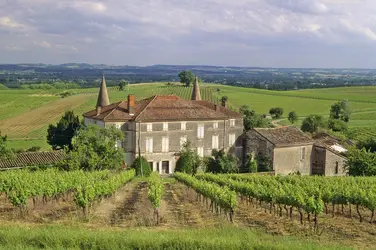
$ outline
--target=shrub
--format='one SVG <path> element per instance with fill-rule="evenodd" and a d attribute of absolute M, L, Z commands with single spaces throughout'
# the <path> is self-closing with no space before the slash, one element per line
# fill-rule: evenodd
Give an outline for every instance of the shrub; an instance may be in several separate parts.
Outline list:
<path fill-rule="evenodd" d="M 284 111 L 283 108 L 278 107 L 276 108 L 272 108 L 269 110 L 269 114 L 274 118 L 277 119 L 281 117 L 282 117 Z"/>
<path fill-rule="evenodd" d="M 347 126 L 346 122 L 342 120 L 330 119 L 328 123 L 328 128 L 335 132 L 343 132 L 347 131 L 348 126 Z"/>
<path fill-rule="evenodd" d="M 196 151 L 191 148 L 191 144 L 188 140 L 183 146 L 181 151 L 180 152 L 180 156 L 177 162 L 176 161 L 176 166 L 175 171 L 177 172 L 181 172 L 191 174 L 196 174 L 198 169 L 199 168 L 201 164 L 201 160 L 199 156 Z"/>
<path fill-rule="evenodd" d="M 142 168 L 142 175 L 145 177 L 149 177 L 152 172 L 152 169 L 151 169 L 149 164 L 147 160 L 143 157 L 137 157 L 134 161 L 132 165 L 131 164 L 131 168 L 135 169 L 136 173 L 137 176 L 141 176 L 141 166 Z"/>
<path fill-rule="evenodd" d="M 258 168 L 257 164 L 258 164 L 256 160 L 252 160 L 254 161 L 249 161 L 248 164 L 248 169 L 247 169 L 249 173 L 254 173 L 258 172 Z"/>

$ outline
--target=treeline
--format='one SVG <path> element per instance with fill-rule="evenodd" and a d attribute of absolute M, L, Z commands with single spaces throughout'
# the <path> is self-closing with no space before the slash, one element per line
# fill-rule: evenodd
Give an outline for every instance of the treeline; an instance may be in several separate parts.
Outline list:
<path fill-rule="evenodd" d="M 52 84 L 55 82 L 69 82 L 77 84 L 82 88 L 99 87 L 102 72 L 105 73 L 108 86 L 117 86 L 122 79 L 131 84 L 135 83 L 150 82 L 174 82 L 179 81 L 179 72 L 188 70 L 199 76 L 204 82 L 208 82 L 228 85 L 276 90 L 287 90 L 313 88 L 322 88 L 361 85 L 374 85 L 375 81 L 373 77 L 374 72 L 365 70 L 349 71 L 330 69 L 315 70 L 309 69 L 278 69 L 256 68 L 223 67 L 203 66 L 186 66 L 158 65 L 145 67 L 125 66 L 112 67 L 104 65 L 72 64 L 65 65 L 0 65 L 0 70 L 5 71 L 0 76 L 0 83 L 10 88 L 20 88 L 21 85 L 42 84 Z"/>
<path fill-rule="evenodd" d="M 20 85 L 19 89 L 76 89 L 81 88 L 81 86 L 75 83 L 65 82 L 55 82 L 57 83 L 48 84 L 48 83 L 30 84 L 24 84 Z"/>

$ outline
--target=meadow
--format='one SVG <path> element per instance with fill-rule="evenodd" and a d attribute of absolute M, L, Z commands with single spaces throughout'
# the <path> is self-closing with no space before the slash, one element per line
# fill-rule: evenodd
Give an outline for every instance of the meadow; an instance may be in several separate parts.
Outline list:
<path fill-rule="evenodd" d="M 320 114 L 327 117 L 331 106 L 335 102 L 345 99 L 349 100 L 352 111 L 352 118 L 349 124 L 351 129 L 355 128 L 366 133 L 359 136 L 363 138 L 370 135 L 369 131 L 376 131 L 376 87 L 352 87 L 287 91 L 272 91 L 202 83 L 201 88 L 201 94 L 203 99 L 211 101 L 219 100 L 222 96 L 228 96 L 228 101 L 231 108 L 236 109 L 246 104 L 260 114 L 268 114 L 269 109 L 273 107 L 283 107 L 284 115 L 279 122 L 284 125 L 289 124 L 286 117 L 290 111 L 294 111 L 298 114 L 300 123 L 305 116 L 311 114 Z M 46 139 L 48 124 L 56 123 L 66 110 L 72 110 L 80 116 L 85 112 L 95 108 L 97 98 L 98 88 L 71 90 L 75 95 L 64 98 L 58 97 L 59 90 L 0 90 L 0 130 L 3 135 L 7 135 L 12 148 L 28 148 L 34 146 L 39 146 L 45 150 L 49 148 Z M 113 87 L 109 89 L 110 102 L 115 102 L 126 99 L 129 93 L 135 94 L 137 99 L 147 98 L 153 95 L 162 95 L 175 94 L 189 100 L 191 95 L 192 87 L 185 87 L 177 83 L 170 84 L 164 83 L 147 83 L 143 84 L 131 85 L 122 92 Z"/>

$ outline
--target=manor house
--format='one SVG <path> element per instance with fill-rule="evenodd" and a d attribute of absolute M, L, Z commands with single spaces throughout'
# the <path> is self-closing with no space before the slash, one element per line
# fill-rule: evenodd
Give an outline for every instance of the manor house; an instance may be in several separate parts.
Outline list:
<path fill-rule="evenodd" d="M 163 174 L 170 174 L 174 172 L 179 151 L 185 142 L 189 141 L 200 156 L 211 156 L 213 149 L 223 149 L 231 152 L 241 159 L 243 152 L 241 136 L 243 132 L 243 119 L 241 114 L 228 108 L 225 100 L 218 104 L 202 100 L 197 77 L 194 84 L 191 99 L 186 100 L 174 95 L 158 95 L 137 101 L 135 95 L 129 94 L 127 100 L 114 103 L 110 103 L 104 75 L 103 75 L 99 92 L 96 109 L 83 114 L 85 125 L 96 123 L 102 127 L 114 126 L 124 132 L 124 141 L 116 143 L 118 147 L 122 147 L 125 152 L 125 162 L 129 166 L 139 154 L 147 159 L 153 170 Z"/>

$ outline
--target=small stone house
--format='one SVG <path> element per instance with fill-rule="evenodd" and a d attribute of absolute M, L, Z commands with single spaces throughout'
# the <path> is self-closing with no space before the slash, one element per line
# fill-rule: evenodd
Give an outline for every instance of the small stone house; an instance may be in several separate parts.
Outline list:
<path fill-rule="evenodd" d="M 313 138 L 309 135 L 304 133 L 295 127 L 282 127 L 280 128 L 256 128 L 245 133 L 243 143 L 244 152 L 243 159 L 248 154 L 261 155 L 270 159 L 272 163 L 273 171 L 277 174 L 285 175 L 298 172 L 304 175 L 314 175 L 337 176 L 347 175 L 343 167 L 347 159 L 341 154 L 345 149 L 332 141 L 331 144 L 323 138 Z"/>
<path fill-rule="evenodd" d="M 223 149 L 241 158 L 243 153 L 241 137 L 243 133 L 243 120 L 242 115 L 228 108 L 224 100 L 221 105 L 201 100 L 200 91 L 197 78 L 194 85 L 191 100 L 186 100 L 174 95 L 158 95 L 137 101 L 135 95 L 129 95 L 127 100 L 110 104 L 106 87 L 107 86 L 103 75 L 96 109 L 83 114 L 85 125 L 94 123 L 104 127 L 114 126 L 122 131 L 125 136 L 124 142 L 119 141 L 117 146 L 123 148 L 125 152 L 125 163 L 130 166 L 139 154 L 147 159 L 152 169 L 162 174 L 170 174 L 174 172 L 177 159 L 183 143 L 189 141 L 200 156 L 211 156 L 213 149 Z"/>

